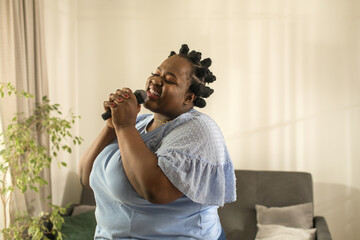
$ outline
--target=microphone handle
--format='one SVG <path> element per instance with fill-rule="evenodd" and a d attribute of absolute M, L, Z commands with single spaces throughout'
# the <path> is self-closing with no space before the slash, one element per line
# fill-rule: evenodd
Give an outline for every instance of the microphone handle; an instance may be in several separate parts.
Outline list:
<path fill-rule="evenodd" d="M 111 118 L 111 110 L 109 109 L 108 111 L 104 112 L 101 116 L 103 119 L 105 121 L 110 118 Z"/>

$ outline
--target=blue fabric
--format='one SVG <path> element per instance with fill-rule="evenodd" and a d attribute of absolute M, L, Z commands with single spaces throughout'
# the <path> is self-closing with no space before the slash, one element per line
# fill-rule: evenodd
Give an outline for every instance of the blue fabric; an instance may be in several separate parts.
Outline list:
<path fill-rule="evenodd" d="M 90 179 L 90 184 L 94 191 L 97 207 L 95 213 L 97 221 L 97 226 L 95 234 L 96 239 L 205 239 L 218 239 L 221 234 L 222 230 L 217 212 L 217 208 L 227 202 L 236 201 L 235 180 L 234 169 L 221 132 L 213 120 L 206 115 L 193 109 L 168 123 L 150 132 L 146 132 L 146 127 L 153 119 L 153 115 L 147 114 L 138 117 L 136 126 L 146 144 L 158 157 L 158 164 L 169 179 L 185 195 L 170 204 L 153 204 L 142 198 L 132 187 L 127 178 L 122 165 L 120 152 L 116 140 L 105 148 L 99 155 L 94 163 Z"/>
<path fill-rule="evenodd" d="M 219 240 L 226 240 L 226 236 L 224 231 L 223 228 L 220 236 L 218 239 Z"/>

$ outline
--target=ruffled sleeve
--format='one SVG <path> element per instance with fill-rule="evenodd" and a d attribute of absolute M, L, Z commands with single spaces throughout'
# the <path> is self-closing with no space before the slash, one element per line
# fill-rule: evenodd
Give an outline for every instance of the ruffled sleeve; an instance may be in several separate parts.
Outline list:
<path fill-rule="evenodd" d="M 159 166 L 172 183 L 177 188 L 193 201 L 198 203 L 222 206 L 228 202 L 232 202 L 236 200 L 236 192 L 234 168 L 228 153 L 222 133 L 214 121 L 206 115 L 202 114 L 196 116 L 182 124 L 178 125 L 165 136 L 156 152 Z"/>

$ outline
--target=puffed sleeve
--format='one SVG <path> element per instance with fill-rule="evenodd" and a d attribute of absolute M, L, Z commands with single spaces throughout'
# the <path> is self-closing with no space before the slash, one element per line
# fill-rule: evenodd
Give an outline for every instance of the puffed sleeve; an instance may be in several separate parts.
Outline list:
<path fill-rule="evenodd" d="M 236 200 L 236 190 L 234 168 L 228 153 L 222 133 L 215 122 L 206 115 L 200 115 L 189 120 L 173 129 L 165 136 L 156 152 L 159 166 L 175 187 L 176 187 L 189 198 L 193 201 L 198 203 L 222 206 L 228 202 L 232 202 Z"/>

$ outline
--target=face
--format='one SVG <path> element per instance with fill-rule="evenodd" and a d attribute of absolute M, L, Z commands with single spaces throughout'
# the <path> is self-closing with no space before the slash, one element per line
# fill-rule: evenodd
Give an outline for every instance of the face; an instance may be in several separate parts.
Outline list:
<path fill-rule="evenodd" d="M 147 90 L 148 97 L 144 105 L 148 109 L 154 112 L 162 115 L 167 118 L 174 118 L 187 111 L 193 106 L 194 94 L 189 91 L 190 84 L 190 80 L 189 78 L 192 70 L 191 63 L 186 59 L 177 55 L 175 55 L 166 59 L 147 80 L 145 89 Z"/>

